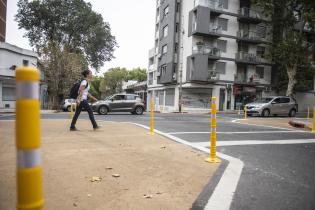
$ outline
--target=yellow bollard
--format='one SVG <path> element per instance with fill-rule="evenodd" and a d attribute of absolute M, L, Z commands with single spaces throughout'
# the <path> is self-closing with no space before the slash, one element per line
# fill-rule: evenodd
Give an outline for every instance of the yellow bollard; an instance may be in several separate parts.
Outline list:
<path fill-rule="evenodd" d="M 313 121 L 312 132 L 315 133 L 315 106 L 313 109 Z"/>
<path fill-rule="evenodd" d="M 39 86 L 40 73 L 36 68 L 28 67 L 19 67 L 16 71 L 16 137 L 17 159 L 17 209 L 22 210 L 39 210 L 43 209 L 44 201 L 42 187 L 42 169 L 40 165 L 40 146 L 41 142 L 40 137 L 40 117 Z"/>
<path fill-rule="evenodd" d="M 153 98 L 151 98 L 150 103 L 150 135 L 154 135 L 154 103 Z"/>
<path fill-rule="evenodd" d="M 307 120 L 311 119 L 310 118 L 310 108 L 308 106 L 307 111 Z"/>
<path fill-rule="evenodd" d="M 207 162 L 214 163 L 219 163 L 222 161 L 216 157 L 216 112 L 217 114 L 216 105 L 216 97 L 212 97 L 211 115 L 211 128 L 210 145 L 210 154 L 209 158 L 206 159 Z"/>
<path fill-rule="evenodd" d="M 245 105 L 244 108 L 244 119 L 247 119 L 247 109 Z"/>

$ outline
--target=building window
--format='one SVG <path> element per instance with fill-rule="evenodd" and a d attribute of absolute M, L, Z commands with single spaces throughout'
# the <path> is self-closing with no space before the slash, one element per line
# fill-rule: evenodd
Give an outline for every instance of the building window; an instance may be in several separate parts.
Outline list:
<path fill-rule="evenodd" d="M 263 79 L 264 77 L 264 67 L 261 67 L 257 66 L 256 69 L 256 73 L 260 79 Z"/>
<path fill-rule="evenodd" d="M 217 46 L 222 52 L 226 52 L 227 50 L 227 41 L 225 40 L 217 40 Z"/>
<path fill-rule="evenodd" d="M 168 15 L 169 11 L 169 6 L 168 6 L 164 8 L 164 16 L 166 17 Z"/>
<path fill-rule="evenodd" d="M 176 4 L 176 12 L 179 12 L 180 8 L 180 3 L 178 1 Z"/>
<path fill-rule="evenodd" d="M 218 25 L 223 31 L 227 31 L 228 29 L 228 19 L 220 18 L 218 18 Z"/>
<path fill-rule="evenodd" d="M 27 60 L 23 60 L 23 66 L 28 66 L 29 65 L 29 61 Z"/>
<path fill-rule="evenodd" d="M 167 66 L 166 65 L 162 65 L 161 68 L 161 75 L 165 75 L 166 73 L 166 68 Z"/>
<path fill-rule="evenodd" d="M 15 87 L 3 87 L 2 92 L 3 92 L 2 95 L 2 100 L 5 101 L 15 101 L 16 99 L 16 91 Z"/>
<path fill-rule="evenodd" d="M 165 105 L 168 106 L 174 106 L 175 94 L 175 89 L 167 89 L 165 93 Z"/>
<path fill-rule="evenodd" d="M 166 54 L 167 52 L 167 44 L 163 46 L 162 49 L 162 54 Z"/>
<path fill-rule="evenodd" d="M 219 0 L 219 1 L 220 7 L 221 5 L 224 9 L 228 9 L 228 0 Z"/>
<path fill-rule="evenodd" d="M 226 62 L 217 62 L 216 65 L 216 72 L 220 74 L 225 74 L 226 72 Z"/>
<path fill-rule="evenodd" d="M 168 33 L 168 25 L 166 25 L 163 29 L 163 37 L 167 37 Z"/>
<path fill-rule="evenodd" d="M 175 28 L 175 29 L 176 34 L 179 30 L 179 23 L 176 23 Z"/>
<path fill-rule="evenodd" d="M 174 52 L 177 53 L 178 51 L 178 43 L 175 43 L 175 47 Z"/>
<path fill-rule="evenodd" d="M 258 57 L 265 58 L 265 47 L 259 46 L 257 46 L 257 48 L 256 53 Z"/>

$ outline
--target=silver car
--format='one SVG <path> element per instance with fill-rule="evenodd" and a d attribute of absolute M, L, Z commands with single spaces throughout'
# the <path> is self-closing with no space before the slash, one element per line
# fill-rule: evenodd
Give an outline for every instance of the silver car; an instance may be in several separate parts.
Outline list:
<path fill-rule="evenodd" d="M 271 115 L 287 115 L 291 117 L 295 117 L 297 110 L 298 112 L 298 105 L 296 102 L 296 100 L 290 97 L 282 96 L 274 96 L 272 97 L 268 97 L 259 99 L 251 103 L 247 104 L 246 104 L 245 108 L 247 109 L 247 113 L 249 116 L 252 115 L 256 114 L 265 117 L 267 117 Z"/>
<path fill-rule="evenodd" d="M 101 100 L 93 104 L 92 103 L 92 107 L 93 111 L 103 115 L 107 114 L 109 112 L 130 112 L 133 114 L 142 115 L 145 109 L 145 106 L 141 99 L 138 95 L 132 94 L 117 94 L 104 99 L 106 100 Z"/>

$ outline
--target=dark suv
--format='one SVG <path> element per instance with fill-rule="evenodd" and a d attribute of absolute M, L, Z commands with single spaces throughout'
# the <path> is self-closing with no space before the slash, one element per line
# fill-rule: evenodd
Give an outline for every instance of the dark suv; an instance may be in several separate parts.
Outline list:
<path fill-rule="evenodd" d="M 105 100 L 101 100 L 93 104 L 92 103 L 92 107 L 93 111 L 103 115 L 107 114 L 109 112 L 130 112 L 133 114 L 142 115 L 145 109 L 145 106 L 141 99 L 138 95 L 132 94 L 116 94 L 106 98 Z"/>

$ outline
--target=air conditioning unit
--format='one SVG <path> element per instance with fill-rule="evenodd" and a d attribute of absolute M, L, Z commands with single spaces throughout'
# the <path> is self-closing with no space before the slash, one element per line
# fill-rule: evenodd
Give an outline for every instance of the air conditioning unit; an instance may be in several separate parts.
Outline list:
<path fill-rule="evenodd" d="M 162 55 L 160 52 L 157 56 L 159 60 L 160 58 L 161 60 Z"/>

